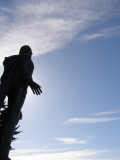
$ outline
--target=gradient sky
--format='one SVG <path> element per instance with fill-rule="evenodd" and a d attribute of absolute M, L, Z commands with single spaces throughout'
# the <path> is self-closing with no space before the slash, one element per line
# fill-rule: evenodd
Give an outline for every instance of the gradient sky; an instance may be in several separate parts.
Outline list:
<path fill-rule="evenodd" d="M 28 0 L 0 0 L 0 7 L 0 73 L 2 74 L 3 67 L 2 62 L 5 56 L 9 56 L 18 53 L 21 46 L 26 44 L 30 45 L 34 53 L 33 60 L 35 67 L 33 79 L 42 86 L 43 94 L 39 96 L 32 95 L 32 90 L 28 89 L 28 94 L 24 105 L 22 109 L 23 115 L 23 119 L 20 123 L 20 128 L 23 132 L 17 136 L 18 140 L 11 145 L 17 150 L 11 152 L 10 157 L 14 160 L 73 160 L 120 160 L 120 142 L 119 144 L 120 135 L 120 72 L 119 74 L 120 64 L 120 0 L 63 0 L 57 1 L 59 0 Z"/>

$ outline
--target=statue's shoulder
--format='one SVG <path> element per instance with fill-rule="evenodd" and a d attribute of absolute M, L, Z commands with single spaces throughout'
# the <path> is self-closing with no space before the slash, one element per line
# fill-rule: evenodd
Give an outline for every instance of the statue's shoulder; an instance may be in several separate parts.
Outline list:
<path fill-rule="evenodd" d="M 26 62 L 26 63 L 31 61 L 31 58 L 29 56 L 23 55 L 25 56 L 20 56 L 20 61 L 22 62 Z"/>
<path fill-rule="evenodd" d="M 18 61 L 19 59 L 19 55 L 11 55 L 13 56 L 5 57 L 5 58 L 3 62 L 3 65 L 5 65 L 9 63 L 13 63 Z"/>
<path fill-rule="evenodd" d="M 30 64 L 33 68 L 34 66 L 33 61 L 32 60 L 30 56 L 29 56 L 23 55 L 25 56 L 21 56 L 20 64 L 23 65 L 29 66 Z"/>

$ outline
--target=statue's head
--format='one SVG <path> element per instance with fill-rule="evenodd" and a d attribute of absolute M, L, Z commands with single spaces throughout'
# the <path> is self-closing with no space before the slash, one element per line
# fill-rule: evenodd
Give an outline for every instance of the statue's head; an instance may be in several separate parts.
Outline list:
<path fill-rule="evenodd" d="M 32 56 L 33 52 L 32 54 L 32 49 L 29 47 L 31 46 L 25 45 L 21 47 L 19 53 L 21 55 L 27 55 Z"/>

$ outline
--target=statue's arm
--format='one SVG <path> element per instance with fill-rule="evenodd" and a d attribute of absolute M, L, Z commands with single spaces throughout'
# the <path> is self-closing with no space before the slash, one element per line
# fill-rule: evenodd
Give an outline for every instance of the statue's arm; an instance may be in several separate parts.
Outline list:
<path fill-rule="evenodd" d="M 26 57 L 22 58 L 22 60 L 20 61 L 19 70 L 20 68 L 20 73 L 23 78 L 27 83 L 29 86 L 33 83 L 32 72 L 33 74 L 33 68 L 31 69 L 29 68 L 30 64 L 31 63 L 32 63 L 30 59 L 28 58 L 30 57 Z"/>
<path fill-rule="evenodd" d="M 40 86 L 35 82 L 33 80 L 32 75 L 34 67 L 32 62 L 30 58 L 28 57 L 24 57 L 26 58 L 23 58 L 20 64 L 20 71 L 22 76 L 27 83 L 31 88 L 34 94 L 40 95 L 38 94 L 42 93 L 41 86 Z M 28 67 L 33 66 L 32 69 Z"/>

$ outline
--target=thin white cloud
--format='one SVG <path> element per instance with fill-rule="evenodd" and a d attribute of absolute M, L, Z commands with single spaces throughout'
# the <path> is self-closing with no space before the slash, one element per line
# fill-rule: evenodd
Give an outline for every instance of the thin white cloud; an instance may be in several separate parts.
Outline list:
<path fill-rule="evenodd" d="M 20 47 L 25 44 L 29 44 L 33 49 L 34 55 L 38 55 L 47 53 L 55 51 L 57 49 L 61 48 L 70 41 L 73 40 L 77 33 L 81 33 L 86 30 L 86 29 L 95 25 L 102 19 L 102 23 L 107 20 L 114 16 L 115 17 L 119 16 L 118 12 L 120 11 L 114 5 L 119 1 L 115 0 L 114 1 L 110 0 L 102 0 L 104 1 L 96 0 L 97 1 L 91 0 L 70 0 L 68 4 L 68 0 L 63 0 L 59 1 L 55 0 L 50 1 L 48 0 L 41 1 L 37 0 L 31 1 L 33 0 L 27 1 L 17 0 L 19 1 L 12 1 L 14 2 L 11 8 L 6 8 L 1 6 L 0 11 L 0 53 L 1 53 L 0 57 L 0 61 L 2 61 L 4 56 L 8 56 L 12 54 L 18 54 Z M 99 35 L 95 35 L 92 37 L 101 36 Z"/>
<path fill-rule="evenodd" d="M 85 140 L 80 140 L 76 138 L 55 138 L 55 140 L 62 142 L 64 144 L 87 144 L 89 142 Z"/>
<path fill-rule="evenodd" d="M 111 118 L 107 117 L 105 118 L 72 118 L 65 121 L 64 120 L 64 124 L 88 124 L 99 123 L 104 122 L 115 121 L 120 120 L 120 117 L 112 117 L 114 118 L 109 117 Z"/>
<path fill-rule="evenodd" d="M 26 155 L 42 153 L 42 154 L 45 153 L 59 152 L 62 152 L 68 149 L 61 148 L 55 149 L 54 148 L 52 149 L 47 147 L 43 147 L 41 148 L 37 148 L 23 149 L 19 149 L 11 151 L 11 155 L 13 156 Z"/>
<path fill-rule="evenodd" d="M 120 26 L 112 26 L 114 27 L 110 27 L 104 28 L 101 30 L 97 32 L 90 34 L 92 33 L 88 34 L 83 34 L 85 35 L 81 36 L 80 40 L 84 42 L 87 41 L 93 40 L 98 38 L 102 38 L 111 36 L 115 36 L 120 33 Z"/>
<path fill-rule="evenodd" d="M 102 116 L 107 115 L 116 114 L 120 113 L 120 110 L 112 110 L 114 111 L 101 112 L 92 114 L 95 116 Z"/>
<path fill-rule="evenodd" d="M 76 151 L 72 150 L 68 151 L 56 152 L 57 151 L 50 153 L 38 153 L 34 152 L 34 153 L 27 155 L 29 156 L 25 155 L 25 156 L 22 154 L 12 156 L 12 153 L 11 156 L 13 160 L 18 160 L 22 159 L 27 160 L 34 160 L 32 159 L 39 160 L 91 160 L 96 159 L 94 160 L 99 160 L 99 156 L 102 155 L 104 156 L 107 152 L 108 154 L 108 151 L 106 150 L 93 150 L 87 149 L 89 150 L 78 150 Z M 103 159 L 105 158 L 101 159 L 102 160 L 109 160 L 107 159 Z M 13 150 L 12 152 L 14 152 Z M 112 160 L 111 158 L 110 160 Z"/>

